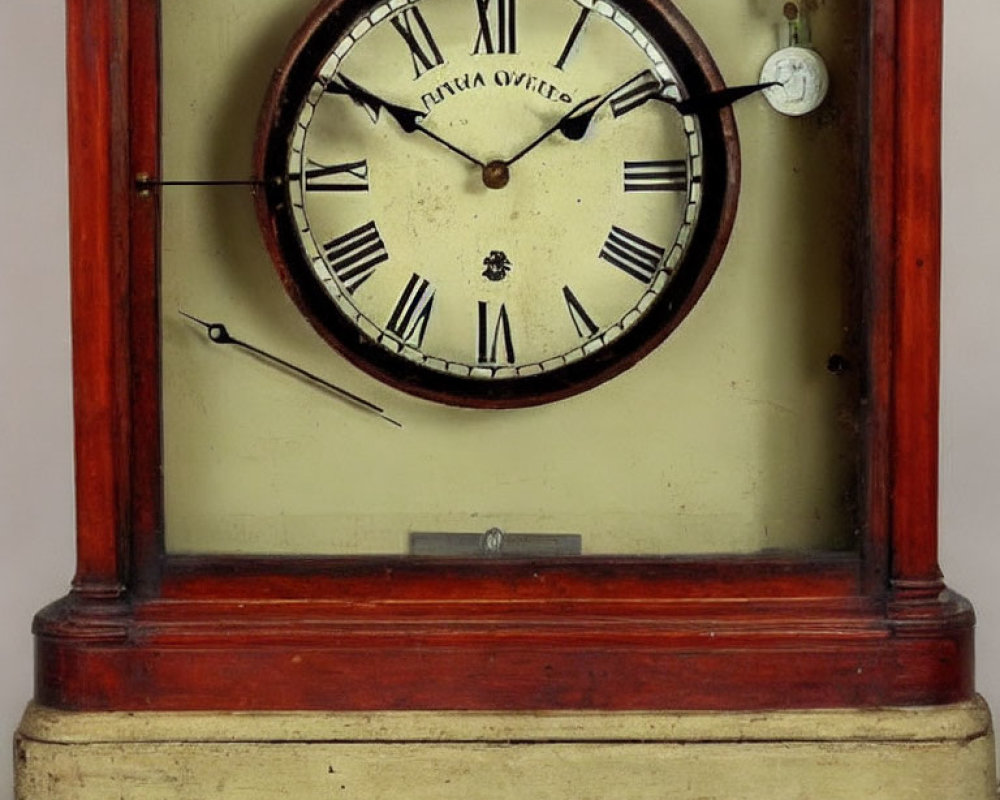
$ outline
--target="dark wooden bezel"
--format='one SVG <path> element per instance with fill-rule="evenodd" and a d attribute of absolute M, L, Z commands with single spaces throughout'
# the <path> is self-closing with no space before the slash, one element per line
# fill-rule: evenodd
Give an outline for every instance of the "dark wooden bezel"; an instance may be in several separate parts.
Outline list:
<path fill-rule="evenodd" d="M 701 296 L 723 255 L 735 218 L 740 182 L 739 144 L 733 112 L 729 108 L 699 114 L 703 154 L 702 205 L 687 251 L 669 284 L 639 321 L 603 349 L 570 364 L 541 373 L 512 378 L 486 379 L 462 376 L 428 368 L 390 350 L 363 333 L 336 304 L 316 276 L 300 242 L 301 233 L 292 212 L 286 179 L 289 147 L 303 102 L 315 84 L 316 76 L 334 46 L 372 4 L 370 0 L 328 0 L 320 5 L 295 37 L 276 75 L 264 107 L 255 157 L 255 173 L 263 183 L 255 204 L 265 240 L 283 283 L 293 301 L 323 339 L 362 370 L 403 391 L 438 402 L 481 408 L 516 408 L 551 402 L 589 389 L 623 372 L 647 355 L 676 328 Z M 690 95 L 701 95 L 725 86 L 709 52 L 695 31 L 669 1 L 618 0 L 620 6 L 665 49 Z"/>
<path fill-rule="evenodd" d="M 72 258 L 77 477 L 77 571 L 71 593 L 36 616 L 36 699 L 45 705 L 77 710 L 394 709 L 740 709 L 942 704 L 972 695 L 972 609 L 943 585 L 937 562 L 936 521 L 941 0 L 870 0 L 870 34 L 866 47 L 868 141 L 860 280 L 864 286 L 863 437 L 859 547 L 855 551 L 724 558 L 623 559 L 480 563 L 409 560 L 179 558 L 163 553 L 157 278 L 157 195 L 137 188 L 137 175 L 158 175 L 158 0 L 68 0 Z"/>

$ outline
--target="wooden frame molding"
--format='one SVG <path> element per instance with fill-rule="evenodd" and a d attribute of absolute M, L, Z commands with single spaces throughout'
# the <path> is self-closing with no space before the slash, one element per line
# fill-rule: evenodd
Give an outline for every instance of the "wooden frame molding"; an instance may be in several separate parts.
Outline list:
<path fill-rule="evenodd" d="M 857 552 L 788 554 L 772 557 L 578 560 L 489 564 L 412 560 L 178 558 L 164 555 L 162 528 L 156 192 L 144 191 L 136 179 L 158 174 L 158 0 L 67 0 L 78 523 L 78 564 L 71 594 L 37 615 L 37 702 L 71 710 L 751 709 L 945 704 L 972 698 L 972 607 L 944 587 L 937 562 L 936 498 L 939 259 L 941 0 L 870 0 L 867 184 L 869 191 L 864 279 L 866 440 L 862 476 L 862 540 Z"/>

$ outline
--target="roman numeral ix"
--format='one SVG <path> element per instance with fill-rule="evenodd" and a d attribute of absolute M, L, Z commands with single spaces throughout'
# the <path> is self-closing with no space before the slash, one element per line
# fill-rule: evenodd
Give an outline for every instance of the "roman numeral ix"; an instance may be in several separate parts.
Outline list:
<path fill-rule="evenodd" d="M 389 258 L 387 251 L 374 222 L 371 221 L 349 232 L 326 243 L 323 248 L 331 274 L 337 278 L 349 294 L 353 294 L 374 272 L 377 267 Z"/>
<path fill-rule="evenodd" d="M 625 192 L 648 192 L 652 191 L 685 192 L 688 186 L 687 167 L 687 160 L 666 160 L 662 161 L 625 161 L 623 172 Z"/>
<path fill-rule="evenodd" d="M 598 257 L 644 283 L 650 283 L 665 253 L 664 249 L 618 226 L 613 226 Z"/>
<path fill-rule="evenodd" d="M 444 64 L 444 59 L 419 9 L 412 6 L 391 19 L 391 23 L 403 39 L 410 52 L 415 73 L 414 79 L 418 78 L 426 72 L 436 67 Z"/>

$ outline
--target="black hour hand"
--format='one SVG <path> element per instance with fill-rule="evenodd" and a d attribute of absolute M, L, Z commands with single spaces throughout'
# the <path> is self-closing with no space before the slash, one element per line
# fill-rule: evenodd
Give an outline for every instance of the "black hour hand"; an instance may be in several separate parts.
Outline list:
<path fill-rule="evenodd" d="M 651 72 L 647 70 L 629 79 L 600 98 L 592 98 L 579 106 L 559 122 L 559 129 L 564 137 L 573 141 L 579 141 L 584 137 L 597 112 L 606 104 L 610 105 L 613 115 L 618 117 L 654 98 L 662 98 L 660 94 L 663 90 L 664 86 L 661 80 Z M 597 101 L 585 109 L 584 104 L 589 105 L 593 101 Z"/>
<path fill-rule="evenodd" d="M 374 120 L 378 119 L 380 111 L 384 109 L 397 123 L 404 132 L 411 133 L 421 129 L 420 120 L 424 117 L 425 113 L 391 103 L 371 93 L 341 74 L 337 77 L 340 82 L 330 81 L 324 90 L 328 93 L 344 95 L 368 109 Z"/>
<path fill-rule="evenodd" d="M 368 110 L 374 121 L 377 121 L 381 110 L 385 110 L 396 122 L 403 131 L 408 134 L 419 132 L 437 142 L 469 162 L 480 167 L 486 167 L 483 162 L 422 125 L 421 120 L 426 116 L 425 112 L 418 111 L 391 103 L 371 93 L 341 74 L 337 79 L 341 83 L 331 80 L 325 87 L 326 93 L 345 95 Z"/>
<path fill-rule="evenodd" d="M 665 103 L 674 107 L 683 115 L 689 115 L 720 110 L 747 96 L 778 84 L 772 82 L 727 88 L 679 100 L 663 95 L 664 90 L 673 84 L 666 84 L 651 71 L 644 71 L 626 81 L 604 96 L 594 105 L 564 118 L 560 123 L 559 130 L 568 140 L 577 141 L 583 138 L 598 110 L 606 103 L 610 105 L 613 116 L 617 118 L 653 100 Z"/>

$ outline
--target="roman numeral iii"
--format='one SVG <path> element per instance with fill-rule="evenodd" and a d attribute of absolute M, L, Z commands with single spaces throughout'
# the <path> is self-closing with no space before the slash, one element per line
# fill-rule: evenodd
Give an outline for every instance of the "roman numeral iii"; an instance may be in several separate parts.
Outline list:
<path fill-rule="evenodd" d="M 348 293 L 353 294 L 363 283 L 369 279 L 379 265 L 389 258 L 387 251 L 374 222 L 371 221 L 349 232 L 326 243 L 323 248 L 331 275 L 336 277 Z"/>
<path fill-rule="evenodd" d="M 666 160 L 664 161 L 627 161 L 623 163 L 624 192 L 652 192 L 656 191 L 677 192 L 685 192 L 688 186 L 687 164 L 686 160 Z"/>
<path fill-rule="evenodd" d="M 495 319 L 491 319 L 487 301 L 478 301 L 477 349 L 477 361 L 482 365 L 503 363 L 514 364 L 515 356 L 510 324 L 506 306 L 502 304 Z"/>
<path fill-rule="evenodd" d="M 516 53 L 516 0 L 476 0 L 479 28 L 473 54 Z M 491 14 L 492 9 L 495 13 Z"/>
<path fill-rule="evenodd" d="M 645 283 L 650 283 L 665 253 L 664 249 L 618 226 L 614 226 L 606 240 L 599 257 L 631 276 Z"/>
<path fill-rule="evenodd" d="M 403 342 L 421 348 L 433 307 L 435 289 L 427 280 L 414 273 L 409 280 L 393 310 L 386 328 Z"/>
<path fill-rule="evenodd" d="M 419 9 L 412 6 L 390 20 L 393 26 L 403 39 L 410 52 L 415 73 L 414 79 L 418 78 L 426 72 L 445 63 L 442 55 Z"/>

